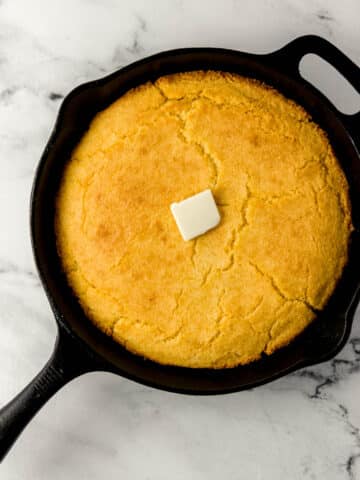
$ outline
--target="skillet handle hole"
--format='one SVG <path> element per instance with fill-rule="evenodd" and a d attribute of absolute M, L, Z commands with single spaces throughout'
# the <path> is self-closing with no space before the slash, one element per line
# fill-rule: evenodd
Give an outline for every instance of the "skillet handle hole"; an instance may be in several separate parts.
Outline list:
<path fill-rule="evenodd" d="M 299 67 L 300 75 L 324 94 L 340 112 L 348 115 L 352 115 L 360 111 L 360 95 L 355 89 L 345 78 L 340 72 L 329 63 L 318 55 L 310 53 L 305 55 L 301 60 Z"/>

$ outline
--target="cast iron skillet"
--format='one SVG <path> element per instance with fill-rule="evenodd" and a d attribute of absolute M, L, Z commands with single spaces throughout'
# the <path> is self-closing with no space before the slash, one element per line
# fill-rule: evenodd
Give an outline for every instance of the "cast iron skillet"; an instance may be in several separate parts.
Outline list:
<path fill-rule="evenodd" d="M 257 55 L 216 48 L 196 48 L 173 50 L 155 55 L 130 65 L 102 79 L 79 86 L 66 97 L 61 107 L 54 130 L 46 147 L 36 173 L 31 200 L 31 223 L 32 245 L 39 274 L 57 322 L 58 336 L 52 356 L 41 372 L 19 395 L 0 411 L 0 460 L 4 457 L 19 434 L 33 416 L 53 394 L 69 381 L 86 372 L 102 370 L 115 373 L 146 385 L 174 392 L 192 394 L 219 394 L 238 391 L 264 384 L 297 369 L 324 361 L 336 355 L 348 339 L 354 314 L 360 295 L 360 250 L 359 245 L 360 209 L 360 113 L 350 116 L 341 113 L 317 90 L 299 75 L 299 62 L 306 53 L 315 53 L 329 62 L 360 92 L 360 69 L 334 46 L 325 40 L 315 36 L 304 36 L 293 41 L 273 54 Z M 164 366 L 131 354 L 92 325 L 84 315 L 65 280 L 56 250 L 53 225 L 54 209 L 54 198 L 65 163 L 95 114 L 107 106 L 130 88 L 165 74 L 199 69 L 210 69 L 228 71 L 263 80 L 302 105 L 327 132 L 349 182 L 355 230 L 352 236 L 349 261 L 337 288 L 325 309 L 311 326 L 287 347 L 250 365 L 221 370 L 194 369 Z"/>

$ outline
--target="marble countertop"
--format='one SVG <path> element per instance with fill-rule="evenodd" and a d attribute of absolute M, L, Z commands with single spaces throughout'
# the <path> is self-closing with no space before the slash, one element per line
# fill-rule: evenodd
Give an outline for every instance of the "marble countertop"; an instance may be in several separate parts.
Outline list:
<path fill-rule="evenodd" d="M 360 66 L 360 2 L 356 0 L 281 0 L 242 1 L 238 0 L 74 0 L 0 0 L 0 404 L 7 402 L 37 373 L 50 355 L 56 334 L 55 323 L 35 270 L 29 238 L 29 196 L 35 168 L 53 125 L 62 98 L 79 83 L 96 78 L 149 54 L 170 48 L 190 46 L 218 46 L 254 52 L 269 52 L 302 34 L 315 33 L 330 39 Z M 32 421 L 1 466 L 0 477 L 5 480 L 116 479 L 219 479 L 360 479 L 360 315 L 358 310 L 350 340 L 342 352 L 332 361 L 300 371 L 266 386 L 247 392 L 217 397 L 180 396 L 147 388 L 110 374 L 96 373 L 82 376 L 61 390 Z M 313 78 L 343 107 L 355 105 L 346 90 L 331 81 L 323 68 L 312 68 Z"/>

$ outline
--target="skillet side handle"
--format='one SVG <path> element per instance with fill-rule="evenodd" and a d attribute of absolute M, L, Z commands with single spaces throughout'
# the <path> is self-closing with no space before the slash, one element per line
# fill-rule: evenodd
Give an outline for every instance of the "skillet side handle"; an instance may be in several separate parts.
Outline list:
<path fill-rule="evenodd" d="M 336 69 L 353 87 L 360 95 L 360 68 L 348 57 L 330 42 L 322 38 L 315 35 L 306 35 L 298 38 L 292 41 L 277 51 L 267 56 L 272 66 L 293 76 L 301 78 L 299 67 L 301 59 L 307 54 L 315 54 L 321 57 Z M 359 152 L 360 152 L 360 112 L 353 115 L 344 114 L 338 111 L 339 115 L 348 129 Z"/>
<path fill-rule="evenodd" d="M 47 363 L 39 373 L 18 395 L 0 410 L 0 462 L 2 461 L 20 434 L 33 417 L 48 400 L 61 388 L 67 383 L 78 376 L 93 370 L 92 365 L 91 358 L 81 351 L 82 347 L 66 333 L 59 331 L 52 356 Z"/>

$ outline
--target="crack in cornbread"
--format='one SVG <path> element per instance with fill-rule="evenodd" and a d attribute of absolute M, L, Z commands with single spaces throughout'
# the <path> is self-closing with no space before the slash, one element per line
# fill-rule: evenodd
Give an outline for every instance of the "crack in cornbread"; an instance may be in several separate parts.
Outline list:
<path fill-rule="evenodd" d="M 352 228 L 347 182 L 326 136 L 301 107 L 265 85 L 233 74 L 209 71 L 169 75 L 131 90 L 97 115 L 74 151 L 65 169 L 57 198 L 55 224 L 58 249 L 68 281 L 90 320 L 100 329 L 133 352 L 161 363 L 193 367 L 224 368 L 248 363 L 287 344 L 305 328 L 325 306 L 337 283 L 347 260 L 349 238 Z M 212 188 L 222 219 L 218 227 L 189 242 L 182 241 L 168 206 L 208 188 Z"/>

